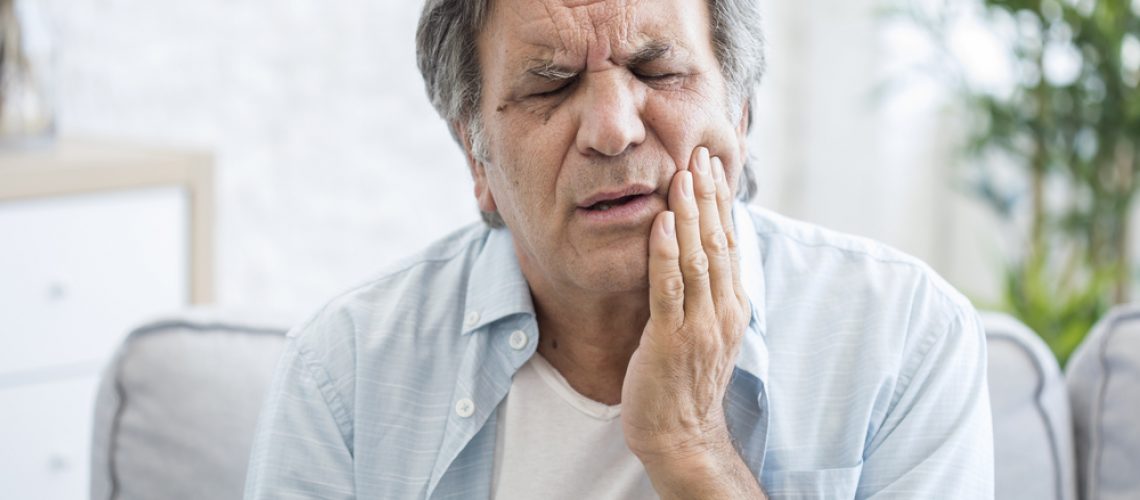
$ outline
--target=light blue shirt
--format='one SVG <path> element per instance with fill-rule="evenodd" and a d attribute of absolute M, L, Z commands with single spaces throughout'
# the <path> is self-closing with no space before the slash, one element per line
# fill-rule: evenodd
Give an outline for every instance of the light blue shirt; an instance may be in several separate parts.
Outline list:
<path fill-rule="evenodd" d="M 832 232 L 739 204 L 734 213 L 740 246 L 742 278 L 752 304 L 752 316 L 724 403 L 730 432 L 744 461 L 772 499 L 993 499 L 992 435 L 983 329 L 970 303 L 920 261 L 871 241 Z M 509 389 L 513 374 L 535 353 L 539 334 L 528 286 L 520 270 L 509 232 L 476 225 L 463 229 L 367 283 L 340 296 L 291 333 L 261 417 L 247 477 L 246 499 L 319 498 L 488 498 L 492 479 L 497 409 Z"/>

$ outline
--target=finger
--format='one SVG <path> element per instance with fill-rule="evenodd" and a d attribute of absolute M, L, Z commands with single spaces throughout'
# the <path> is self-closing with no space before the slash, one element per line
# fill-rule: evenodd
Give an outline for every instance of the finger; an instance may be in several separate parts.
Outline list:
<path fill-rule="evenodd" d="M 740 259 L 737 235 L 733 213 L 734 200 L 732 191 L 727 181 L 723 163 L 719 157 L 714 157 L 712 161 L 714 178 L 717 186 L 717 196 L 719 213 L 721 218 L 721 224 L 725 234 L 731 265 L 731 272 L 733 287 L 743 310 L 747 313 L 750 307 L 747 299 L 747 295 L 741 281 L 740 268 Z"/>
<path fill-rule="evenodd" d="M 675 213 L 663 210 L 655 219 L 649 240 L 649 263 L 648 267 L 650 294 L 650 319 L 671 326 L 680 325 L 683 320 L 684 308 L 684 282 L 679 263 L 679 251 L 675 227 Z"/>
<path fill-rule="evenodd" d="M 709 288 L 708 260 L 701 243 L 699 213 L 693 190 L 693 173 L 688 170 L 682 170 L 675 175 L 669 194 L 669 207 L 676 215 L 676 233 L 679 250 L 679 265 L 684 279 L 685 317 L 706 311 L 711 311 L 712 299 Z"/>
<path fill-rule="evenodd" d="M 699 211 L 700 230 L 702 247 L 708 260 L 710 287 L 713 301 L 718 311 L 735 305 L 737 298 L 733 282 L 733 272 L 726 234 L 722 226 L 721 212 L 719 207 L 718 188 L 714 177 L 712 160 L 706 147 L 697 148 L 694 158 L 694 183 L 695 197 Z"/>

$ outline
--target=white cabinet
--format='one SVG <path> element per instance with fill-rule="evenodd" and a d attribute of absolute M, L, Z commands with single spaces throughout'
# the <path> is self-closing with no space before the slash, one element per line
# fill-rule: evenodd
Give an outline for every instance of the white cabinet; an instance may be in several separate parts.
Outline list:
<path fill-rule="evenodd" d="M 88 497 L 89 483 L 90 439 L 92 428 L 91 414 L 98 378 L 89 374 L 56 382 L 38 381 L 13 387 L 0 387 L 0 496 L 6 499 L 20 500 L 45 499 L 83 499 Z"/>
<path fill-rule="evenodd" d="M 0 245 L 0 331 L 4 347 L 0 352 L 0 379 L 7 373 L 29 371 L 57 365 L 73 365 L 106 358 L 128 328 L 148 315 L 168 312 L 188 303 L 188 246 L 186 198 L 181 188 L 167 187 L 0 203 L 0 234 L 4 243 Z"/>
<path fill-rule="evenodd" d="M 93 404 L 99 373 L 127 332 L 149 317 L 210 301 L 210 240 L 211 170 L 208 156 L 97 143 L 63 142 L 48 149 L 0 152 L 0 493 L 3 498 L 74 499 L 87 498 Z"/>

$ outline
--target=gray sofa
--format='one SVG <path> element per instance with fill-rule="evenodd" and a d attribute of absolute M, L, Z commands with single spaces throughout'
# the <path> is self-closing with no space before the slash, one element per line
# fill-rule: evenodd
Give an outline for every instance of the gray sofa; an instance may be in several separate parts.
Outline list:
<path fill-rule="evenodd" d="M 149 323 L 130 334 L 106 370 L 97 400 L 92 452 L 91 499 L 241 499 L 246 464 L 258 411 L 284 341 L 285 327 L 260 317 L 194 310 L 166 320 Z M 1000 500 L 1140 500 L 1140 308 L 1122 308 L 1106 317 L 1076 352 L 1064 376 L 1044 344 L 1022 324 L 1005 315 L 985 314 L 989 351 L 990 394 L 994 413 L 996 498 Z"/>
<path fill-rule="evenodd" d="M 1030 330 L 1017 320 L 1003 314 L 987 313 L 982 315 L 987 334 L 989 387 L 994 418 L 995 499 L 1012 499 L 1071 500 L 1076 498 L 1076 472 L 1071 413 L 1064 379 L 1053 355 L 1045 344 Z"/>
<path fill-rule="evenodd" d="M 1121 308 L 1105 318 L 1082 344 L 1067 367 L 1067 384 L 1072 406 L 1077 454 L 1077 475 L 1083 499 L 1101 500 L 1140 500 L 1140 307 Z"/>
<path fill-rule="evenodd" d="M 276 362 L 284 345 L 285 328 L 259 316 L 199 310 L 146 324 L 130 333 L 104 372 L 96 400 L 92 446 L 91 500 L 162 499 L 211 500 L 240 499 L 257 416 Z"/>

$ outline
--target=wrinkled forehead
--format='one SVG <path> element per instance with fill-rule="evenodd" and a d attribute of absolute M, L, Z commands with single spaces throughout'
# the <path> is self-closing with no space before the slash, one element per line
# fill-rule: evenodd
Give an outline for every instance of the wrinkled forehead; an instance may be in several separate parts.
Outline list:
<path fill-rule="evenodd" d="M 494 52 L 512 60 L 541 57 L 565 65 L 593 67 L 606 62 L 621 62 L 648 45 L 668 45 L 680 52 L 701 52 L 702 46 L 710 45 L 704 0 L 492 0 L 488 22 L 481 36 L 481 43 L 490 44 Z"/>

